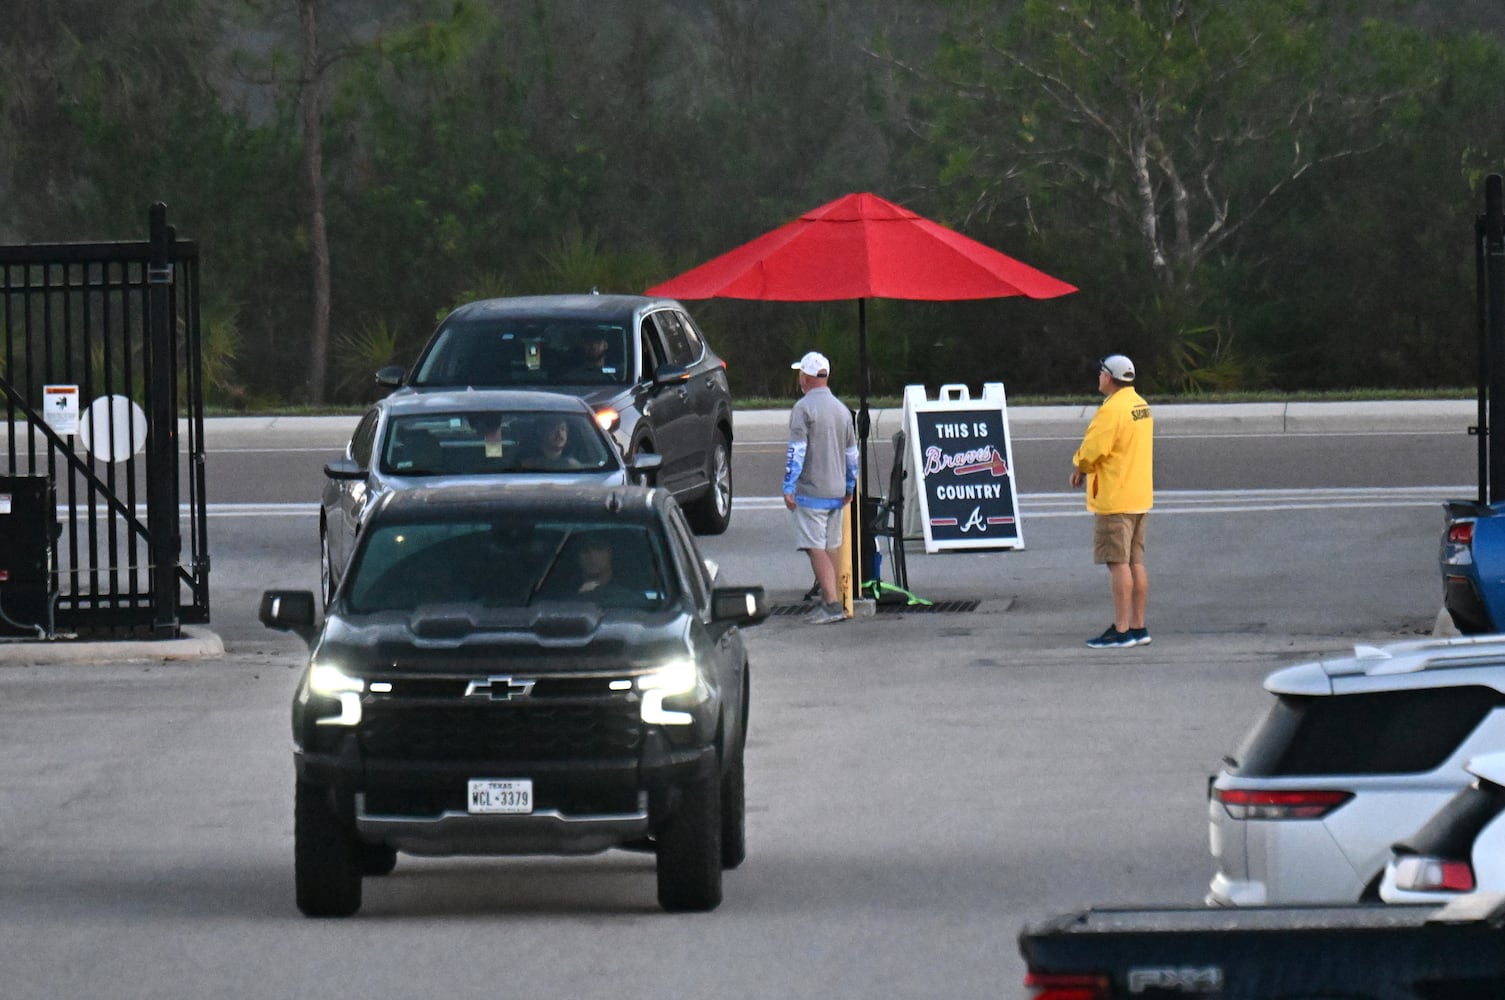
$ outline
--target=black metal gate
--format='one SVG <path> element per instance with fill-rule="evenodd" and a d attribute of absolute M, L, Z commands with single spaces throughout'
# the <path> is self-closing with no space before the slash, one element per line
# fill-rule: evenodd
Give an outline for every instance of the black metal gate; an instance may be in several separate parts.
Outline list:
<path fill-rule="evenodd" d="M 160 202 L 149 210 L 148 241 L 0 247 L 0 390 L 3 394 L 8 474 L 46 477 L 55 486 L 61 527 L 56 546 L 56 629 L 86 635 L 176 636 L 182 623 L 205 623 L 209 617 L 198 253 L 195 243 L 177 240 Z"/>

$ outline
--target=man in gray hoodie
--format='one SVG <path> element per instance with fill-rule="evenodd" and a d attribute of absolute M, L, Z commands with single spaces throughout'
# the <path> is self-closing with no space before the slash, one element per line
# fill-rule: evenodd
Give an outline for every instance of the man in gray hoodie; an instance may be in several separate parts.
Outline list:
<path fill-rule="evenodd" d="M 791 411 L 789 440 L 783 489 L 785 505 L 794 514 L 798 548 L 807 552 L 823 599 L 804 619 L 813 625 L 840 622 L 847 616 L 837 585 L 836 554 L 841 545 L 845 508 L 854 498 L 858 466 L 858 446 L 850 410 L 831 393 L 827 385 L 831 365 L 825 355 L 811 351 L 790 367 L 797 370 L 802 397 Z"/>

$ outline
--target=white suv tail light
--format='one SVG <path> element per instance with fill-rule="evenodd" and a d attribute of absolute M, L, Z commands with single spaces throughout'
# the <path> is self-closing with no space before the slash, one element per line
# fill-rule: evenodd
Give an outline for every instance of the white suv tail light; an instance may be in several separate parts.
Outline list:
<path fill-rule="evenodd" d="M 1353 798 L 1353 792 L 1332 790 L 1261 790 L 1213 789 L 1213 799 L 1221 803 L 1231 817 L 1240 820 L 1261 819 L 1265 820 L 1314 819 L 1322 818 Z"/>
<path fill-rule="evenodd" d="M 1440 891 L 1471 892 L 1476 886 L 1472 865 L 1465 861 L 1421 856 L 1405 856 L 1395 860 L 1394 879 L 1396 888 L 1409 891 Z"/>

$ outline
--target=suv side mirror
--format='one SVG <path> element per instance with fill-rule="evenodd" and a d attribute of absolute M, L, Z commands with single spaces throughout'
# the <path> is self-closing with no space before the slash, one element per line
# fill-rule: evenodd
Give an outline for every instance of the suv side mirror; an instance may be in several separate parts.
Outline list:
<path fill-rule="evenodd" d="M 402 366 L 392 365 L 383 367 L 375 373 L 375 381 L 377 385 L 387 388 L 394 389 L 399 387 L 405 372 Z"/>
<path fill-rule="evenodd" d="M 670 385 L 685 381 L 689 378 L 690 372 L 686 366 L 678 364 L 662 364 L 654 371 L 654 384 L 659 385 Z"/>
<path fill-rule="evenodd" d="M 728 587 L 713 589 L 711 607 L 713 621 L 742 625 L 754 625 L 763 621 L 769 616 L 764 587 Z"/>
<path fill-rule="evenodd" d="M 280 631 L 290 631 L 311 642 L 317 633 L 315 597 L 311 591 L 269 590 L 263 593 L 258 618 L 265 627 Z"/>
<path fill-rule="evenodd" d="M 629 479 L 633 482 L 653 486 L 657 485 L 657 476 L 662 463 L 662 456 L 656 453 L 647 452 L 633 456 L 629 464 Z"/>

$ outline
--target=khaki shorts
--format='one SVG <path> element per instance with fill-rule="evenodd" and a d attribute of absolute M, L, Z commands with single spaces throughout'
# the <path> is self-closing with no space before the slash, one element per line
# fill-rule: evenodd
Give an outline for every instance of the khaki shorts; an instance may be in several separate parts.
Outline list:
<path fill-rule="evenodd" d="M 1100 564 L 1143 564 L 1144 558 L 1145 536 L 1147 513 L 1095 515 L 1094 548 L 1094 562 Z"/>
<path fill-rule="evenodd" d="M 804 550 L 815 549 L 837 550 L 842 543 L 845 506 L 829 510 L 808 507 L 797 505 L 792 513 L 796 525 L 797 549 Z"/>

